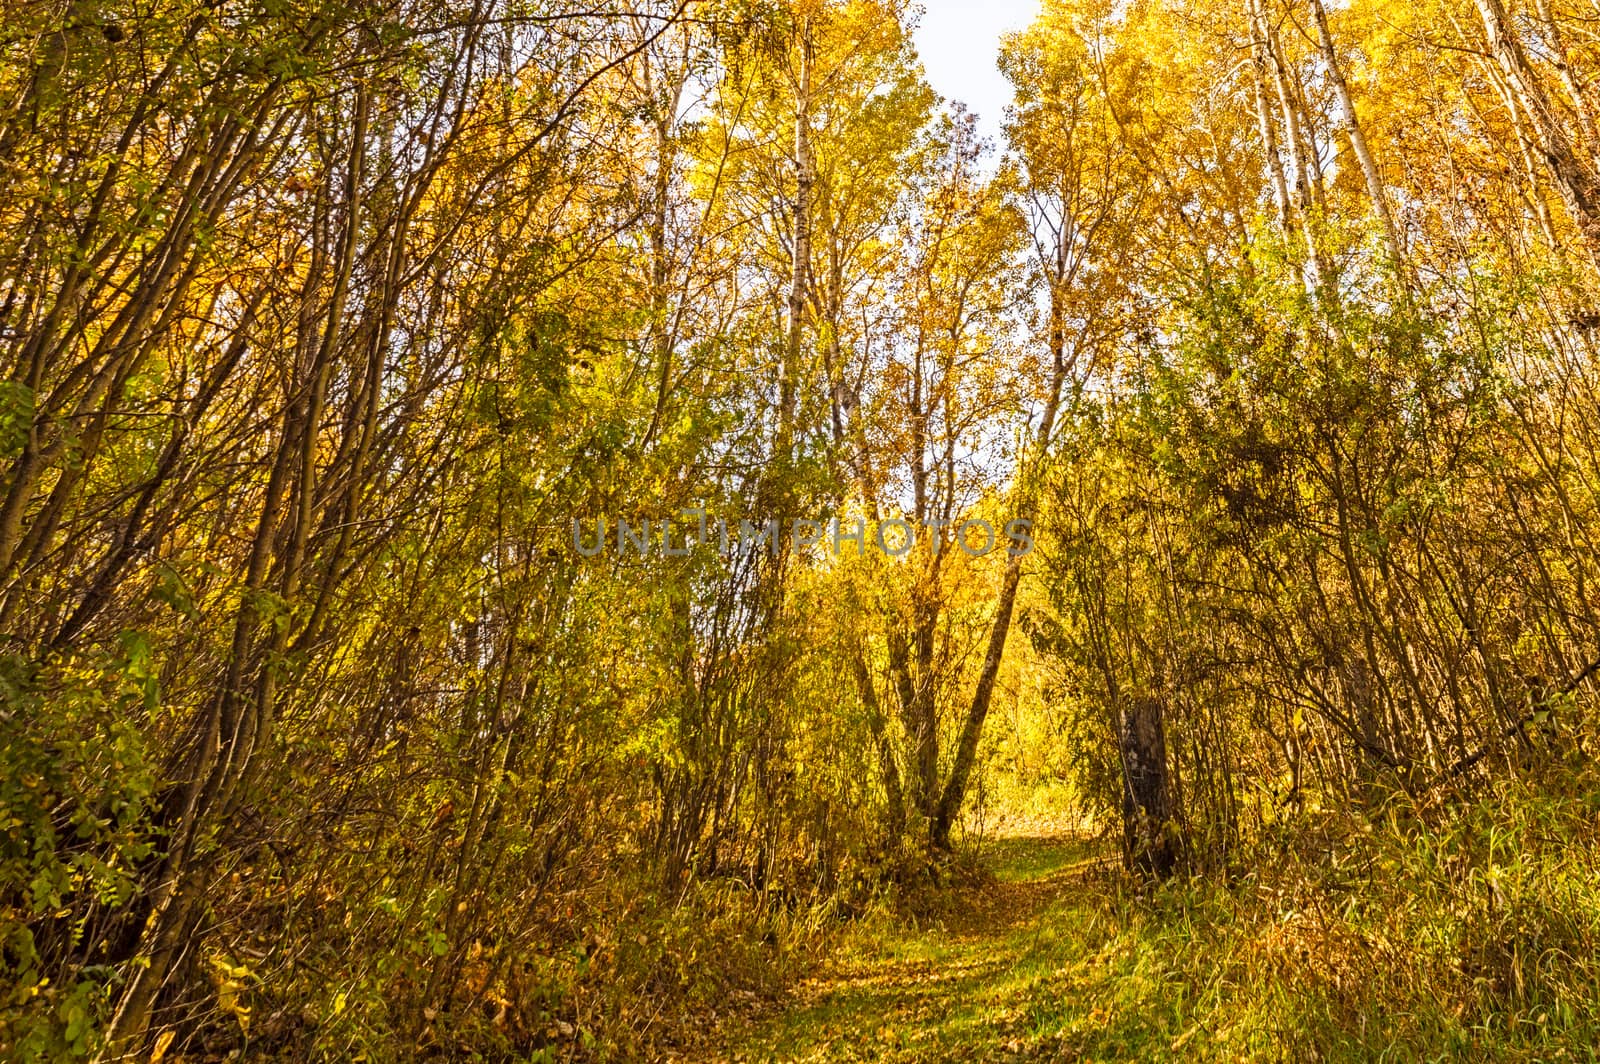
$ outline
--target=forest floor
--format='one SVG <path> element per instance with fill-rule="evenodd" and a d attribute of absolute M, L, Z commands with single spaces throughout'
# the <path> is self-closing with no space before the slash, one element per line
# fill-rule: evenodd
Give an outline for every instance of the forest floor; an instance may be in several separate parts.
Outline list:
<path fill-rule="evenodd" d="M 1434 833 L 1410 841 L 1360 836 L 1369 849 L 1307 866 L 1286 852 L 1260 862 L 1230 885 L 1190 876 L 1151 888 L 1122 875 L 1113 846 L 1075 835 L 1001 836 L 975 849 L 959 882 L 916 899 L 918 916 L 881 914 L 839 932 L 823 962 L 776 1000 L 722 1016 L 715 1052 L 694 1052 L 678 1060 L 760 1064 L 865 1061 L 905 1064 L 1184 1060 L 1593 1060 L 1600 1041 L 1600 989 L 1591 973 L 1592 870 L 1566 865 L 1567 853 L 1498 868 L 1495 891 L 1517 890 L 1516 925 L 1465 905 L 1448 874 L 1461 844 Z M 1536 852 L 1522 835 L 1507 834 L 1507 852 Z"/>
<path fill-rule="evenodd" d="M 986 843 L 979 854 L 992 880 L 943 893 L 936 912 L 892 926 L 868 928 L 841 944 L 826 969 L 801 983 L 776 1013 L 750 1018 L 733 1033 L 726 1060 L 745 1062 L 819 1062 L 852 1061 L 914 1062 L 1048 1059 L 1072 1055 L 1076 1032 L 1089 1026 L 1100 1044 L 1110 1035 L 1107 1010 L 1090 994 L 1056 997 L 1052 989 L 1073 980 L 1074 968 L 1093 969 L 1101 958 L 1084 954 L 1086 922 L 1093 924 L 1099 887 L 1092 882 L 1105 867 L 1103 848 L 1080 836 L 999 838 Z"/>

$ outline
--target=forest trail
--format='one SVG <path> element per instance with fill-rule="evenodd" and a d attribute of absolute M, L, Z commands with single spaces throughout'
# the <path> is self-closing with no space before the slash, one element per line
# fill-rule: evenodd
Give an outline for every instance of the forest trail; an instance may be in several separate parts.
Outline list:
<path fill-rule="evenodd" d="M 1049 1049 L 1039 1038 L 1041 1011 L 1058 1012 L 1044 985 L 1057 982 L 1064 966 L 1085 960 L 1067 914 L 1092 886 L 1087 880 L 1105 859 L 1092 840 L 1073 836 L 1000 838 L 985 844 L 982 857 L 995 878 L 984 885 L 951 890 L 938 914 L 843 945 L 827 970 L 802 982 L 782 1013 L 750 1024 L 725 1059 L 742 1062 L 815 1062 L 856 1061 L 911 1062 L 1031 1059 Z"/>

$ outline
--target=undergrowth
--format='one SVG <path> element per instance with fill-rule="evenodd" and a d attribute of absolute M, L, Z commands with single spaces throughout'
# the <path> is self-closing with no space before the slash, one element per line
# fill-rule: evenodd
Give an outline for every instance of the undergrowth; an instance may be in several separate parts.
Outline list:
<path fill-rule="evenodd" d="M 926 905 L 849 929 L 827 977 L 794 999 L 787 1016 L 755 1027 L 728 1055 L 741 1060 L 1486 1060 L 1593 1060 L 1600 1042 L 1600 881 L 1595 868 L 1600 785 L 1595 771 L 1581 769 L 1499 786 L 1470 800 L 1423 802 L 1391 797 L 1363 814 L 1303 817 L 1239 856 L 1232 874 L 1181 877 L 1155 887 L 1117 871 L 1102 842 L 1100 863 L 1085 862 L 1083 839 L 1004 839 L 986 849 L 991 875 L 948 890 L 942 907 Z"/>

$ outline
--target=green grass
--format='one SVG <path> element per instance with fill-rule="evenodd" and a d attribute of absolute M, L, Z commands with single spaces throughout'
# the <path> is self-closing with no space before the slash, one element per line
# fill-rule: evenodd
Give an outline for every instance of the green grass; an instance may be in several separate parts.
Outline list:
<path fill-rule="evenodd" d="M 879 921 L 850 931 L 823 970 L 796 988 L 782 1013 L 748 1023 L 733 1037 L 727 1058 L 742 1061 L 869 1061 L 902 1062 L 1214 1060 L 1595 1060 L 1600 1042 L 1600 980 L 1596 976 L 1600 889 L 1581 850 L 1539 848 L 1536 839 L 1554 827 L 1539 809 L 1510 824 L 1493 808 L 1475 811 L 1457 827 L 1420 833 L 1360 834 L 1339 858 L 1301 865 L 1290 853 L 1230 887 L 1196 877 L 1149 891 L 1128 881 L 1082 839 L 1012 838 L 990 842 L 982 853 L 993 880 L 946 894 L 936 917 Z M 1493 906 L 1472 892 L 1485 881 L 1471 869 L 1477 844 L 1485 837 L 1498 839 Z M 1499 817 L 1494 830 L 1472 818 Z"/>
<path fill-rule="evenodd" d="M 1005 883 L 1040 882 L 1047 887 L 1051 880 L 1070 868 L 1104 857 L 1103 850 L 1097 849 L 1089 839 L 1074 837 L 1047 837 L 1015 836 L 988 840 L 979 848 L 978 857 L 998 881 Z"/>

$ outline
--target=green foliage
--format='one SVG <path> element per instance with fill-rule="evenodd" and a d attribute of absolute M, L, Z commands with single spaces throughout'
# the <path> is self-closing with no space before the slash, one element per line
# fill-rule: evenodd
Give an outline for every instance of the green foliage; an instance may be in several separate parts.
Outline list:
<path fill-rule="evenodd" d="M 85 938 L 97 915 L 119 910 L 136 894 L 139 874 L 156 854 L 158 839 L 150 821 L 156 787 L 145 742 L 129 720 L 157 702 L 147 637 L 126 632 L 121 654 L 76 666 L 45 667 L 14 653 L 0 659 L 0 942 L 0 983 L 6 990 L 0 1005 L 0 1042 L 10 1059 L 47 1061 L 85 1059 L 95 1052 L 118 973 L 106 966 L 84 966 L 65 982 L 53 976 L 62 953 L 92 950 Z"/>
<path fill-rule="evenodd" d="M 986 852 L 999 882 L 966 889 L 934 923 L 915 926 L 884 917 L 848 934 L 826 976 L 826 991 L 801 1000 L 785 1017 L 742 1033 L 734 1043 L 760 1057 L 930 1062 L 973 1058 L 1279 1060 L 1286 1054 L 1332 1060 L 1464 1058 L 1508 1060 L 1586 1059 L 1596 1035 L 1594 1003 L 1600 996 L 1592 832 L 1599 782 L 1590 766 L 1563 770 L 1562 784 L 1512 785 L 1490 798 L 1422 808 L 1397 798 L 1373 819 L 1330 815 L 1263 842 L 1232 881 L 1198 878 L 1149 887 L 1110 870 L 1102 848 L 1077 839 L 1000 838 Z"/>

